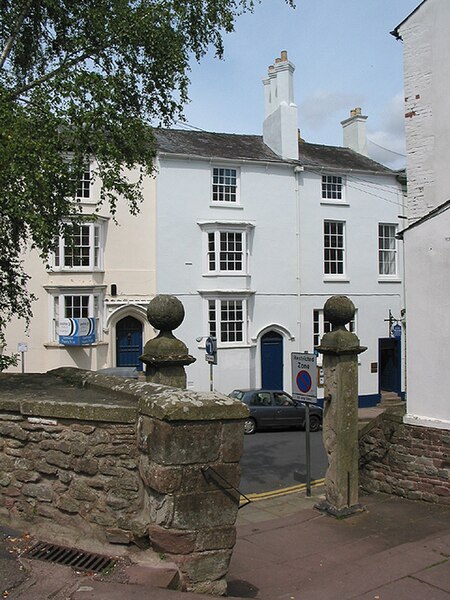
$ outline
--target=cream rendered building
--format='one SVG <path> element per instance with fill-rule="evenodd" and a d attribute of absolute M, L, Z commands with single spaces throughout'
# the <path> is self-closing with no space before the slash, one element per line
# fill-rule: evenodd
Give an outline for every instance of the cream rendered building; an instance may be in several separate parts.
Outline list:
<path fill-rule="evenodd" d="M 24 364 L 19 363 L 15 370 L 30 372 L 43 372 L 61 366 L 74 366 L 85 369 L 96 370 L 112 366 L 132 366 L 140 364 L 137 358 L 142 352 L 142 341 L 155 335 L 146 318 L 146 306 L 155 293 L 155 180 L 147 177 L 143 189 L 144 199 L 138 215 L 132 217 L 125 202 L 118 204 L 115 224 L 106 206 L 95 212 L 100 195 L 100 182 L 91 179 L 91 166 L 84 174 L 77 194 L 85 216 L 92 215 L 74 235 L 73 245 L 65 244 L 62 237 L 58 242 L 55 254 L 49 258 L 49 269 L 43 264 L 36 251 L 30 251 L 25 258 L 25 269 L 32 277 L 28 289 L 38 297 L 33 304 L 33 317 L 30 330 L 26 333 L 23 321 L 14 320 L 6 330 L 7 352 L 16 352 L 19 344 L 26 344 L 27 351 L 23 353 Z M 93 344 L 74 346 L 59 344 L 58 323 L 61 318 L 80 318 L 91 317 L 96 319 L 96 340 Z M 133 172 L 128 175 L 133 180 Z"/>

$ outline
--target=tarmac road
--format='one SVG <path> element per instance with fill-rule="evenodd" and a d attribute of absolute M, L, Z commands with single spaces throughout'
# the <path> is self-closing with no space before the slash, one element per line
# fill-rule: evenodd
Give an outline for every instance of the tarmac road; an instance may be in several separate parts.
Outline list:
<path fill-rule="evenodd" d="M 246 435 L 244 439 L 244 453 L 241 463 L 241 476 L 240 491 L 245 494 L 258 493 L 285 488 L 306 482 L 306 468 L 305 431 L 291 430 L 289 431 L 263 431 L 250 435 Z M 310 433 L 311 447 L 311 480 L 324 478 L 327 465 L 327 461 L 322 439 L 322 431 Z M 294 476 L 297 471 L 299 477 Z"/>

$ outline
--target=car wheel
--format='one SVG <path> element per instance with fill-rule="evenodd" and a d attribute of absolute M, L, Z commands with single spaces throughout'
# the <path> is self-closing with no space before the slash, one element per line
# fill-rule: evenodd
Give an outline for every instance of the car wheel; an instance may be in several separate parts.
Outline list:
<path fill-rule="evenodd" d="M 320 430 L 321 426 L 321 421 L 319 417 L 312 415 L 314 416 L 310 416 L 309 423 L 311 432 L 316 432 Z"/>
<path fill-rule="evenodd" d="M 244 433 L 247 434 L 253 434 L 256 430 L 256 423 L 254 419 L 252 418 L 247 418 L 244 423 Z"/>

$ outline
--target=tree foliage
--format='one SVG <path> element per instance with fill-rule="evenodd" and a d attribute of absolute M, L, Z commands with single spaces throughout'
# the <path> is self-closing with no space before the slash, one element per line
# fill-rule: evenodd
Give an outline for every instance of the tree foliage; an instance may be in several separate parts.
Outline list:
<path fill-rule="evenodd" d="M 235 20 L 240 14 L 253 9 L 253 0 L 0 0 L 0 268 L 0 346 L 4 340 L 4 327 L 14 314 L 29 321 L 33 297 L 25 289 L 29 275 L 24 272 L 21 258 L 26 250 L 36 247 L 45 259 L 61 226 L 63 217 L 78 212 L 74 201 L 77 173 L 81 173 L 86 157 L 93 156 L 98 166 L 95 174 L 102 182 L 101 202 L 107 201 L 113 213 L 119 197 L 127 200 L 131 211 L 137 211 L 141 200 L 141 178 L 152 171 L 155 149 L 150 124 L 169 125 L 181 116 L 183 104 L 187 101 L 189 62 L 193 55 L 198 61 L 212 44 L 219 58 L 223 53 L 222 34 L 233 30 Z M 122 166 L 139 168 L 140 179 L 134 182 L 126 181 L 122 171 Z M 13 358 L 0 357 L 0 370 Z"/>

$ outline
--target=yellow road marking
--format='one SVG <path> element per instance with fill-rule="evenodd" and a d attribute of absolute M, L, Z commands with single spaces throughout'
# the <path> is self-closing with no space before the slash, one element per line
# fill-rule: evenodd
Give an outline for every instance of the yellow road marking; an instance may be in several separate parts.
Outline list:
<path fill-rule="evenodd" d="M 296 485 L 287 488 L 283 488 L 266 492 L 251 494 L 246 494 L 246 498 L 252 501 L 252 502 L 269 499 L 302 491 L 306 490 L 306 483 Z M 311 482 L 311 487 L 316 487 L 324 484 L 324 479 L 319 479 Z M 240 501 L 242 503 L 246 502 L 246 500 L 242 495 Z"/>

